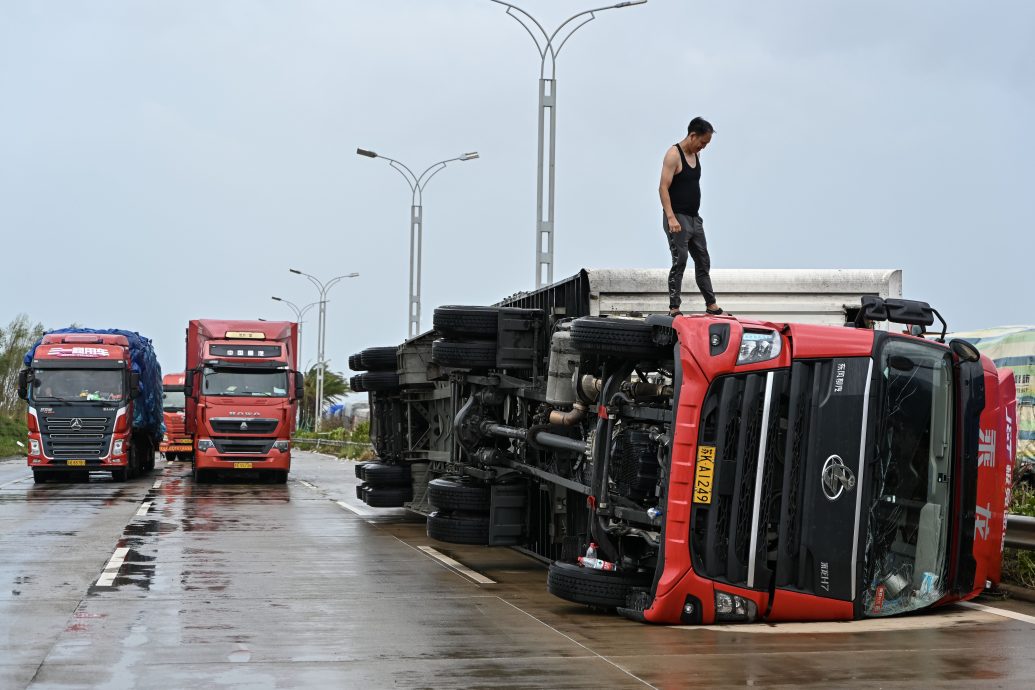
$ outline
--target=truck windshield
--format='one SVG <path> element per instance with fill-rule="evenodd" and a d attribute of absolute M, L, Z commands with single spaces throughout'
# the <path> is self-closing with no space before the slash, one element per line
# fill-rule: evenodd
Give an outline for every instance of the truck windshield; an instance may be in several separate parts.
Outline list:
<path fill-rule="evenodd" d="M 37 401 L 56 401 L 71 402 L 94 401 L 121 401 L 124 394 L 123 369 L 47 369 L 35 369 L 33 373 L 32 400 Z"/>
<path fill-rule="evenodd" d="M 167 388 L 163 388 L 163 410 L 168 411 L 182 411 L 185 407 L 185 395 L 182 389 L 175 390 Z"/>
<path fill-rule="evenodd" d="M 872 491 L 873 500 L 869 510 L 865 556 L 863 606 L 867 616 L 883 616 L 922 608 L 940 599 L 945 594 L 953 448 L 954 382 L 951 355 L 940 347 L 895 337 L 886 343 L 879 360 L 880 394 Z"/>
<path fill-rule="evenodd" d="M 283 371 L 255 371 L 216 369 L 206 368 L 204 372 L 203 394 L 211 396 L 242 396 L 287 397 L 287 373 Z"/>

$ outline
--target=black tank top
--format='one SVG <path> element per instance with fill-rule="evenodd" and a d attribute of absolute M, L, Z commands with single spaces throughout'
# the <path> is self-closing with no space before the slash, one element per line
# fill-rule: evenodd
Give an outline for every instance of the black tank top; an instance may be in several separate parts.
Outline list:
<path fill-rule="evenodd" d="M 700 183 L 701 173 L 700 157 L 695 155 L 697 166 L 691 169 L 681 147 L 677 143 L 676 147 L 682 163 L 682 170 L 673 177 L 669 190 L 670 199 L 673 212 L 693 216 L 698 215 L 700 209 L 701 195 Z"/>

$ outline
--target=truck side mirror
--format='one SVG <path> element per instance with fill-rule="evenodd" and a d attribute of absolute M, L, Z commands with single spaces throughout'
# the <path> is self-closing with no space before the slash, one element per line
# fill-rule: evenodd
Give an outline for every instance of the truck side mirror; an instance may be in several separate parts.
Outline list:
<path fill-rule="evenodd" d="M 136 399 L 140 393 L 140 374 L 137 372 L 130 372 L 129 383 L 130 387 L 129 394 L 129 399 Z"/>
<path fill-rule="evenodd" d="M 294 394 L 295 400 L 301 401 L 304 397 L 304 377 L 301 372 L 295 371 L 293 374 L 295 378 Z"/>
<path fill-rule="evenodd" d="M 28 390 L 30 369 L 23 369 L 18 373 L 17 392 L 20 399 L 24 400 L 28 400 Z"/>
<path fill-rule="evenodd" d="M 193 396 L 194 374 L 196 373 L 192 370 L 185 372 L 184 389 L 185 397 L 192 398 Z"/>

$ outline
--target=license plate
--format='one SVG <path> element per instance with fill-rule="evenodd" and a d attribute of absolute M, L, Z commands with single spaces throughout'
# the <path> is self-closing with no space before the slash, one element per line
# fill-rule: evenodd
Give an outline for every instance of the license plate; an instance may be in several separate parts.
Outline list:
<path fill-rule="evenodd" d="M 712 492 L 714 479 L 715 446 L 698 446 L 695 480 L 693 495 L 693 503 L 710 504 L 712 499 Z"/>
<path fill-rule="evenodd" d="M 173 445 L 165 447 L 165 452 L 185 452 L 190 451 L 194 448 L 190 445 Z"/>
<path fill-rule="evenodd" d="M 67 466 L 86 466 L 86 461 L 82 459 L 71 459 L 67 461 Z"/>
<path fill-rule="evenodd" d="M 250 462 L 234 462 L 234 469 L 252 469 L 254 464 Z"/>
<path fill-rule="evenodd" d="M 192 444 L 192 440 L 189 438 L 184 438 L 182 439 L 177 439 L 177 443 L 184 444 Z"/>

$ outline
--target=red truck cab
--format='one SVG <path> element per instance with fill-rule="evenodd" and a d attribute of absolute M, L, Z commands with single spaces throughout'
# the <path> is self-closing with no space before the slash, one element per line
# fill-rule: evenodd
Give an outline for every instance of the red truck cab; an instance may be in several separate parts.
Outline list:
<path fill-rule="evenodd" d="M 302 395 L 302 378 L 297 369 L 297 323 L 291 322 L 221 320 L 191 320 L 188 325 L 185 382 L 185 424 L 187 432 L 194 435 L 193 467 L 196 480 L 203 481 L 216 471 L 256 470 L 269 475 L 274 481 L 285 482 L 290 468 L 290 440 L 294 428 L 298 402 Z"/>
<path fill-rule="evenodd" d="M 52 479 L 87 478 L 90 471 L 109 470 L 114 481 L 122 481 L 154 468 L 152 437 L 148 431 L 133 429 L 134 407 L 140 378 L 130 367 L 130 345 L 125 335 L 77 333 L 46 334 L 32 354 L 31 362 L 20 375 L 19 394 L 28 402 L 28 441 L 27 462 L 37 483 Z"/>
<path fill-rule="evenodd" d="M 166 430 L 159 448 L 168 460 L 190 460 L 193 454 L 193 440 L 185 427 L 185 417 L 184 372 L 163 375 L 163 393 L 162 397 L 163 415 Z"/>
<path fill-rule="evenodd" d="M 912 335 L 856 328 L 767 323 L 730 318 L 680 317 L 671 322 L 678 340 L 677 393 L 669 480 L 657 575 L 635 610 L 621 611 L 632 618 L 660 623 L 708 623 L 730 621 L 846 620 L 891 615 L 972 598 L 999 579 L 1014 460 L 1016 407 L 1013 377 L 961 339 L 943 343 Z"/>

